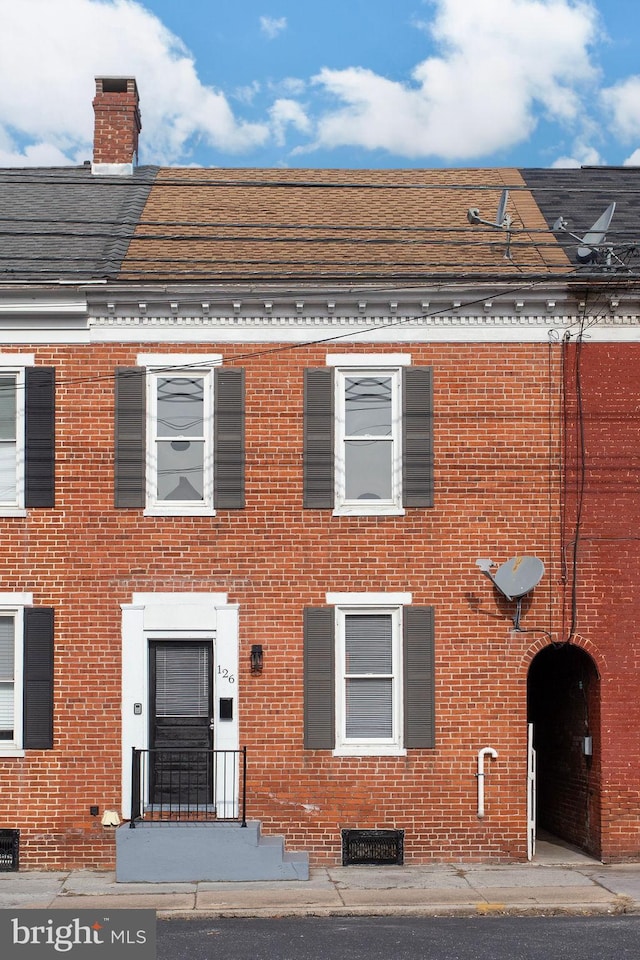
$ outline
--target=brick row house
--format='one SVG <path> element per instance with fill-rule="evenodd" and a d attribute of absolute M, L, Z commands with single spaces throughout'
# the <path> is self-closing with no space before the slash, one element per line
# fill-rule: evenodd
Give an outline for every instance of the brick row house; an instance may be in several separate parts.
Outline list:
<path fill-rule="evenodd" d="M 535 856 L 535 830 L 543 829 L 604 859 L 630 859 L 640 852 L 638 673 L 637 411 L 640 404 L 637 274 L 632 241 L 636 170 L 281 170 L 137 167 L 140 115 L 135 80 L 97 79 L 94 160 L 79 168 L 0 170 L 0 528 L 0 836 L 6 869 L 114 868 L 123 880 L 304 877 L 311 862 L 524 860 Z M 612 200 L 617 204 L 606 250 L 586 257 L 579 241 Z"/>

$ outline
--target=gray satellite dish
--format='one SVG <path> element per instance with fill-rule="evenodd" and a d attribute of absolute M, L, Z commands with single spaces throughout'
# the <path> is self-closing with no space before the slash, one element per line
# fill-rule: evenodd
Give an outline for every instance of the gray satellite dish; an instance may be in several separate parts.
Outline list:
<path fill-rule="evenodd" d="M 535 556 L 518 556 L 507 561 L 500 566 L 492 578 L 495 585 L 508 600 L 516 600 L 526 595 L 537 586 L 544 573 L 544 563 Z"/>
<path fill-rule="evenodd" d="M 577 248 L 577 259 L 582 262 L 587 262 L 596 258 L 598 251 L 593 249 L 603 243 L 608 229 L 610 225 L 616 206 L 614 201 L 609 206 L 593 225 L 590 230 L 584 237 L 582 241 L 582 245 Z"/>
<path fill-rule="evenodd" d="M 511 219 L 506 213 L 509 194 L 508 189 L 503 189 L 498 206 L 495 222 L 490 221 L 482 218 L 478 208 L 469 208 L 467 215 L 468 222 L 474 225 L 481 224 L 498 229 L 509 229 L 512 223 Z"/>
<path fill-rule="evenodd" d="M 597 261 L 601 255 L 600 248 L 605 241 L 606 233 L 611 223 L 617 205 L 613 201 L 593 225 L 584 237 L 580 237 L 567 229 L 568 221 L 562 216 L 555 221 L 552 228 L 553 232 L 565 232 L 580 244 L 577 249 L 577 260 L 582 263 Z M 614 255 L 612 250 L 606 250 L 605 255 L 606 262 L 609 266 L 612 259 L 620 260 Z"/>
<path fill-rule="evenodd" d="M 509 193 L 505 188 L 502 192 L 498 207 L 496 218 L 496 225 L 501 226 L 505 225 L 505 219 Z"/>

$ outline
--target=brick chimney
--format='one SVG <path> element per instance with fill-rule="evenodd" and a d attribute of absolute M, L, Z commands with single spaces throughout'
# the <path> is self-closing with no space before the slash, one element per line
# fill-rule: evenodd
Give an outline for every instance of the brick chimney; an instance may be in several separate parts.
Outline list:
<path fill-rule="evenodd" d="M 141 121 L 139 109 L 139 97 L 135 79 L 124 77 L 96 77 L 96 95 L 93 102 L 95 116 L 92 173 L 99 175 L 131 175 L 137 162 L 138 138 L 141 128 Z"/>

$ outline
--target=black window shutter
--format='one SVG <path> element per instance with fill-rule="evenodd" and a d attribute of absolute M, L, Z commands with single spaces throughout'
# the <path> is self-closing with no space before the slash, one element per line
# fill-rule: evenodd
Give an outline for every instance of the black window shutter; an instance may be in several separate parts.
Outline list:
<path fill-rule="evenodd" d="M 144 368 L 133 367 L 116 369 L 115 394 L 115 506 L 123 508 L 137 508 L 144 507 L 146 502 L 146 481 L 145 474 L 146 452 L 146 372 Z"/>
<path fill-rule="evenodd" d="M 229 368 L 221 367 L 215 369 L 214 404 L 214 504 L 215 508 L 232 509 L 245 508 L 245 371 L 241 368 Z"/>
<path fill-rule="evenodd" d="M 23 744 L 26 749 L 53 749 L 53 710 L 54 610 L 43 606 L 24 609 L 24 637 Z"/>
<path fill-rule="evenodd" d="M 332 749 L 335 745 L 335 683 L 334 679 L 335 667 L 334 607 L 309 608 L 304 610 L 304 746 L 308 749 Z"/>
<path fill-rule="evenodd" d="M 435 744 L 435 686 L 434 663 L 434 607 L 407 606 L 403 612 L 404 650 L 405 737 L 405 748 L 433 748 Z"/>
<path fill-rule="evenodd" d="M 404 367 L 403 372 L 403 507 L 433 507 L 433 402 L 432 369 L 428 367 Z"/>
<path fill-rule="evenodd" d="M 51 367 L 36 367 L 25 368 L 25 506 L 30 507 L 53 507 L 55 502 L 55 369 Z"/>
<path fill-rule="evenodd" d="M 304 383 L 303 496 L 303 504 L 305 508 L 334 508 L 334 403 L 333 372 L 332 368 L 310 368 L 305 370 Z"/>

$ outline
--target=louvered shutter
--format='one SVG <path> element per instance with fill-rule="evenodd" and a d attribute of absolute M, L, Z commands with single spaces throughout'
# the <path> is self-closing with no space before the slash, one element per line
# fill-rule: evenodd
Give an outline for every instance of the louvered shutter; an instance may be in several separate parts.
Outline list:
<path fill-rule="evenodd" d="M 305 370 L 304 383 L 303 502 L 304 508 L 325 508 L 332 509 L 334 505 L 334 403 L 333 372 L 332 368 L 311 368 Z"/>
<path fill-rule="evenodd" d="M 54 627 L 54 612 L 52 608 L 40 607 L 24 609 L 24 635 L 23 744 L 26 749 L 53 749 L 53 675 L 54 653 L 53 633 Z"/>
<path fill-rule="evenodd" d="M 131 368 L 118 368 L 116 372 L 115 395 L 115 506 L 123 508 L 138 508 L 146 506 L 146 491 L 145 464 L 146 460 L 146 372 L 144 368 L 133 367 Z"/>
<path fill-rule="evenodd" d="M 405 367 L 403 371 L 403 507 L 433 507 L 433 403 L 432 370 L 428 367 Z"/>
<path fill-rule="evenodd" d="M 215 508 L 232 509 L 245 508 L 245 373 L 243 368 L 215 368 L 214 401 L 214 503 Z"/>
<path fill-rule="evenodd" d="M 434 664 L 434 611 L 432 607 L 407 606 L 403 612 L 404 650 L 404 696 L 405 718 L 405 748 L 433 748 L 435 744 L 435 687 Z"/>
<path fill-rule="evenodd" d="M 30 507 L 53 507 L 55 502 L 55 369 L 48 367 L 26 367 L 25 372 L 25 506 Z"/>
<path fill-rule="evenodd" d="M 332 606 L 331 607 L 305 608 L 304 615 L 304 746 L 308 749 L 332 749 L 335 745 L 335 669 L 334 610 Z"/>

